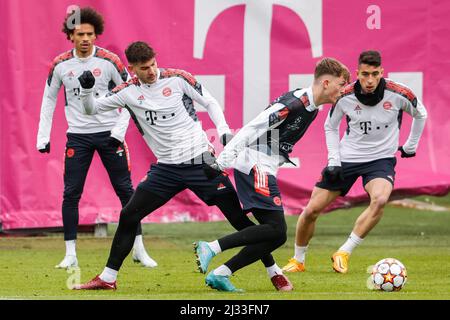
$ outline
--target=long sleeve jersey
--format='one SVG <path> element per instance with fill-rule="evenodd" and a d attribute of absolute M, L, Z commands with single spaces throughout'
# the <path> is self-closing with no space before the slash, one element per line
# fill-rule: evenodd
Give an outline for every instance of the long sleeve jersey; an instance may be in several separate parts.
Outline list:
<path fill-rule="evenodd" d="M 337 102 L 330 110 L 324 126 L 328 151 L 328 165 L 340 166 L 341 162 L 366 162 L 384 158 L 394 157 L 399 145 L 399 133 L 402 121 L 403 111 L 414 117 L 409 137 L 403 146 L 406 153 L 415 153 L 426 121 L 427 111 L 422 103 L 407 86 L 385 78 L 385 87 L 383 96 L 377 104 L 373 106 L 365 105 L 359 101 L 355 93 L 355 83 L 350 84 Z M 347 124 L 347 128 L 340 141 L 339 129 L 340 121 L 345 117 Z"/>
<path fill-rule="evenodd" d="M 285 93 L 270 104 L 268 108 L 243 127 L 227 145 L 219 156 L 217 162 L 221 168 L 233 167 L 247 175 L 256 164 L 263 171 L 276 176 L 279 166 L 288 161 L 294 146 L 301 138 L 317 115 L 319 109 L 314 103 L 312 91 L 311 87 L 304 89 L 299 89 Z"/>
<path fill-rule="evenodd" d="M 221 108 L 216 99 L 188 72 L 175 69 L 158 69 L 157 81 L 151 84 L 141 83 L 137 77 L 113 89 L 111 93 L 104 97 L 95 100 L 89 90 L 82 90 L 82 98 L 87 114 L 105 113 L 120 107 L 127 108 L 147 144 L 157 158 L 158 163 L 181 164 L 213 148 L 208 140 L 195 111 L 193 101 L 197 102 L 206 108 L 218 131 L 219 136 L 230 131 Z"/>
<path fill-rule="evenodd" d="M 78 78 L 84 71 L 90 70 L 96 78 L 96 90 L 94 94 L 97 97 L 103 96 L 109 91 L 129 78 L 128 72 L 118 56 L 107 50 L 99 47 L 94 47 L 92 55 L 86 58 L 80 58 L 76 56 L 75 49 L 66 52 L 55 58 L 52 64 L 45 86 L 41 108 L 39 127 L 37 138 L 37 149 L 43 148 L 50 140 L 51 131 L 53 116 L 56 105 L 58 93 L 62 85 L 64 87 L 65 101 L 65 114 L 68 124 L 68 128 L 67 132 L 74 133 L 93 133 L 105 131 L 111 131 L 111 135 L 118 140 L 123 141 L 128 125 L 130 116 L 128 111 L 121 112 L 114 110 L 98 115 L 89 115 L 85 114 L 80 98 L 80 86 Z"/>

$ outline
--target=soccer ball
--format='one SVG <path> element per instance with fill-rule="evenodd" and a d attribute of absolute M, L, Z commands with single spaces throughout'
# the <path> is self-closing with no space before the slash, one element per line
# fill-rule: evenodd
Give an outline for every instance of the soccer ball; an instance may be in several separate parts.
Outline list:
<path fill-rule="evenodd" d="M 375 289 L 388 292 L 401 290 L 405 284 L 407 280 L 407 272 L 405 267 L 399 260 L 392 258 L 385 258 L 376 263 L 373 267 L 370 278 Z"/>

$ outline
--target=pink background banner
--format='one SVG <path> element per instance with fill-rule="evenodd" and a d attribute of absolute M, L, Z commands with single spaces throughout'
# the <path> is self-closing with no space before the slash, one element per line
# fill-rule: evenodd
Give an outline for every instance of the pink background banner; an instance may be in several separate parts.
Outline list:
<path fill-rule="evenodd" d="M 199 77 L 204 85 L 220 97 L 229 126 L 235 131 L 266 107 L 270 101 L 285 92 L 308 83 L 316 62 L 326 55 L 337 58 L 348 66 L 354 78 L 359 52 L 373 48 L 381 52 L 386 76 L 411 86 L 427 107 L 429 116 L 416 157 L 411 159 L 398 159 L 396 185 L 393 197 L 421 194 L 443 195 L 449 191 L 450 179 L 450 121 L 448 115 L 448 103 L 450 99 L 450 55 L 449 28 L 450 2 L 434 0 L 379 0 L 294 0 L 110 0 L 106 1 L 79 1 L 76 5 L 94 7 L 104 15 L 105 31 L 96 44 L 117 53 L 125 63 L 124 50 L 129 43 L 138 40 L 148 41 L 155 49 L 159 66 L 184 69 Z M 35 147 L 44 84 L 53 58 L 73 46 L 60 31 L 67 8 L 76 3 L 64 0 L 0 0 L 1 45 L 0 66 L 3 81 L 0 90 L 1 111 L 0 220 L 3 229 L 53 227 L 62 225 L 61 212 L 63 185 L 63 162 L 67 125 L 64 114 L 64 97 L 61 89 L 53 121 L 50 154 L 40 154 Z M 325 106 L 307 133 L 294 149 L 293 156 L 300 165 L 295 168 L 281 168 L 279 174 L 279 184 L 287 214 L 299 214 L 307 202 L 313 187 L 326 163 L 327 155 L 323 125 L 329 106 Z M 111 186 L 105 170 L 96 155 L 91 166 L 80 205 L 80 224 L 88 224 L 119 221 L 120 203 Z M 224 216 L 214 207 L 207 207 L 189 191 L 185 191 L 148 217 L 144 222 L 199 221 L 221 220 Z M 155 159 L 145 144 L 134 124 L 130 123 L 126 138 L 131 153 L 133 186 L 137 185 Z M 368 199 L 359 180 L 347 196 L 338 200 L 332 208 L 354 204 Z M 199 116 L 214 145 L 221 151 L 211 121 L 206 113 L 199 111 Z M 409 132 L 411 117 L 405 114 L 399 143 L 405 142 Z"/>

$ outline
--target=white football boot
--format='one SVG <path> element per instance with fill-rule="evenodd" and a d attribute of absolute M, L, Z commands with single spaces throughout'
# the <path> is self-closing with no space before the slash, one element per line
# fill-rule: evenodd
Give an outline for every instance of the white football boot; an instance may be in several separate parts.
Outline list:
<path fill-rule="evenodd" d="M 78 264 L 77 257 L 73 255 L 66 255 L 62 261 L 57 265 L 54 267 L 60 269 L 65 269 L 78 267 Z"/>
<path fill-rule="evenodd" d="M 133 251 L 132 258 L 134 262 L 139 263 L 143 266 L 148 268 L 152 268 L 157 266 L 157 262 L 150 257 L 147 253 L 145 249 L 139 249 L 141 250 L 133 249 Z"/>

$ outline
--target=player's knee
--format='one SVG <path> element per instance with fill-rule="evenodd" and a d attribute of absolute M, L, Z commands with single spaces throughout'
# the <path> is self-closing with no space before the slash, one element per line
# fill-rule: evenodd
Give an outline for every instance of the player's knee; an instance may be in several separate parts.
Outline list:
<path fill-rule="evenodd" d="M 123 186 L 122 188 L 116 189 L 116 195 L 120 198 L 126 198 L 129 200 L 133 194 L 134 191 L 133 190 L 130 186 Z"/>
<path fill-rule="evenodd" d="M 304 210 L 301 215 L 303 219 L 304 219 L 308 222 L 314 222 L 319 216 L 321 212 L 317 207 L 313 206 L 307 206 Z"/>
<path fill-rule="evenodd" d="M 387 203 L 389 199 L 390 198 L 385 196 L 379 195 L 381 196 L 374 196 L 372 197 L 369 205 L 377 210 L 382 210 L 385 206 Z"/>
<path fill-rule="evenodd" d="M 246 216 L 244 215 L 240 216 L 234 217 L 228 219 L 231 225 L 237 230 L 241 230 L 251 226 L 252 226 L 256 225 Z"/>
<path fill-rule="evenodd" d="M 270 240 L 274 247 L 275 248 L 277 248 L 284 244 L 287 240 L 287 230 L 283 228 L 277 227 L 279 228 L 274 228 L 274 231 Z"/>
<path fill-rule="evenodd" d="M 121 191 L 116 191 L 116 194 L 120 200 L 122 207 L 125 207 L 130 200 L 133 194 L 133 190 L 123 190 Z"/>
<path fill-rule="evenodd" d="M 284 232 L 280 232 L 278 235 L 277 242 L 279 246 L 284 245 L 282 244 L 286 243 L 287 239 L 287 231 L 285 230 Z"/>
<path fill-rule="evenodd" d="M 134 191 L 131 184 L 127 182 L 123 182 L 121 183 L 116 183 L 114 186 L 115 192 L 118 197 L 122 199 L 122 198 L 126 198 L 129 200 L 133 194 Z"/>
<path fill-rule="evenodd" d="M 287 241 L 287 225 L 285 221 L 284 221 L 273 224 L 272 225 L 272 226 L 274 230 L 274 236 L 273 238 L 277 245 L 277 246 L 281 246 L 283 244 Z"/>
<path fill-rule="evenodd" d="M 67 188 L 64 190 L 63 197 L 63 203 L 66 205 L 78 205 L 79 202 L 81 198 L 82 191 L 77 188 Z"/>
<path fill-rule="evenodd" d="M 140 221 L 139 217 L 137 213 L 135 210 L 131 210 L 130 207 L 126 207 L 122 209 L 120 215 L 119 223 L 125 226 L 131 226 L 138 225 Z"/>

